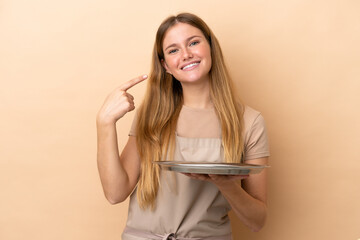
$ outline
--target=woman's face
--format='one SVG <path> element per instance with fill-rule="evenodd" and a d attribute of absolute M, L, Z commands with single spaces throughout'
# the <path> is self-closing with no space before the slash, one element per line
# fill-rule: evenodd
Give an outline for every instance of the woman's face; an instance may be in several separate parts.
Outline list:
<path fill-rule="evenodd" d="M 209 74 L 212 64 L 210 45 L 201 31 L 197 28 L 185 23 L 178 23 L 167 30 L 163 42 L 164 59 L 162 62 L 167 72 L 171 74 L 182 83 L 192 83 L 204 81 L 209 81 Z"/>

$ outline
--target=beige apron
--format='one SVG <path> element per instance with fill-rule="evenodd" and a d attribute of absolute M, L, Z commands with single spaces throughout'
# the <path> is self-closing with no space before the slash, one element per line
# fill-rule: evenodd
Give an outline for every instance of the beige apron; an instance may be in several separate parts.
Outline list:
<path fill-rule="evenodd" d="M 167 171 L 161 171 L 160 182 L 160 188 L 157 197 L 155 211 L 139 209 L 135 190 L 130 197 L 129 211 L 128 216 L 127 225 L 122 235 L 122 240 L 145 240 L 152 239 L 164 240 L 168 239 L 173 240 L 231 240 L 231 228 L 229 219 L 227 214 L 230 209 L 230 205 L 220 192 L 215 185 L 209 182 L 192 179 L 180 173 L 176 173 Z M 195 161 L 220 162 L 223 160 L 223 150 L 220 138 L 187 138 L 176 136 L 176 144 L 174 160 L 179 161 Z"/>

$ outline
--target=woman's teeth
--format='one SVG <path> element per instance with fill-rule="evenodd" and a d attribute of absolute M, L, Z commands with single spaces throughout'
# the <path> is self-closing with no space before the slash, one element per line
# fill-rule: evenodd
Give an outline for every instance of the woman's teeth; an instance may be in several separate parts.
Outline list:
<path fill-rule="evenodd" d="M 198 61 L 197 63 L 193 63 L 188 65 L 184 67 L 183 66 L 183 70 L 187 69 L 194 66 L 199 64 Z"/>

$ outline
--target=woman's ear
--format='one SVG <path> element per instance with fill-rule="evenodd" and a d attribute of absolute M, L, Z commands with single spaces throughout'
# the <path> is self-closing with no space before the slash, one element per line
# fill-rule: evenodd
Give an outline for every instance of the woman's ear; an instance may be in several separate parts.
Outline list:
<path fill-rule="evenodd" d="M 162 60 L 161 58 L 161 63 L 164 68 L 165 68 L 166 72 L 172 75 L 172 73 L 170 72 L 166 63 L 163 58 Z"/>

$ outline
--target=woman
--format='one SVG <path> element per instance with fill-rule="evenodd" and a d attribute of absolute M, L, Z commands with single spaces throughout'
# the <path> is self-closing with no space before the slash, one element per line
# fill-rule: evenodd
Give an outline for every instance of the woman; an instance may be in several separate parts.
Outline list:
<path fill-rule="evenodd" d="M 176 161 L 241 162 L 263 165 L 267 164 L 269 154 L 264 121 L 259 112 L 241 104 L 233 91 L 232 82 L 226 69 L 219 43 L 207 25 L 197 16 L 187 13 L 167 18 L 159 27 L 153 51 L 152 68 L 145 97 L 142 104 L 138 110 L 130 132 L 128 141 L 119 157 L 116 130 L 116 122 L 128 112 L 134 110 L 134 99 L 126 90 L 148 78 L 145 74 L 125 83 L 109 95 L 97 116 L 98 144 L 98 166 L 101 180 L 106 198 L 113 204 L 122 202 L 130 195 L 130 202 L 127 225 L 121 239 L 231 239 L 231 228 L 227 213 L 231 208 L 243 223 L 255 232 L 263 227 L 266 217 L 266 174 L 265 170 L 259 174 L 234 176 L 198 174 L 184 174 L 161 171 L 153 161 L 176 160 Z"/>

